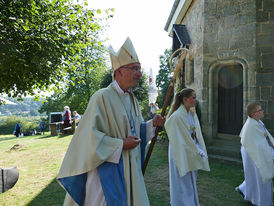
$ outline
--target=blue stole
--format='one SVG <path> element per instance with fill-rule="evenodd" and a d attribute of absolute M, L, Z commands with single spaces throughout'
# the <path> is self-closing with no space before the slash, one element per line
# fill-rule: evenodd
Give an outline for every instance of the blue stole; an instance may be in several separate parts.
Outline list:
<path fill-rule="evenodd" d="M 80 206 L 81 204 L 82 206 L 84 202 L 85 190 L 85 186 L 87 177 L 87 173 L 83 173 L 83 174 L 61 178 L 59 180 L 65 189 L 69 194 L 74 201 Z"/>

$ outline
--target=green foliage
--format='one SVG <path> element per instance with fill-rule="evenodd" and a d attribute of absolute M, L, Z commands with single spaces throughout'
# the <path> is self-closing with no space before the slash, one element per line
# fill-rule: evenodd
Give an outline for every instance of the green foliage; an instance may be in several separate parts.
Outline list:
<path fill-rule="evenodd" d="M 150 117 L 149 113 L 150 109 L 148 101 L 148 75 L 143 72 L 143 74 L 139 81 L 139 82 L 138 86 L 133 88 L 133 92 L 138 100 L 139 102 L 140 107 L 144 120 L 148 120 Z"/>
<path fill-rule="evenodd" d="M 102 77 L 100 85 L 100 88 L 106 88 L 112 81 L 112 69 L 110 69 L 106 70 L 106 71 Z"/>
<path fill-rule="evenodd" d="M 164 104 L 164 103 L 168 88 L 170 84 L 172 72 L 169 65 L 169 60 L 171 56 L 171 49 L 167 49 L 164 51 L 164 55 L 161 55 L 159 61 L 160 59 L 160 68 L 157 76 L 156 77 L 156 86 L 161 88 L 160 89 L 159 96 L 158 95 L 157 102 L 160 107 Z"/>
<path fill-rule="evenodd" d="M 93 65 L 94 58 L 97 56 L 89 54 L 86 54 L 83 61 L 85 66 L 81 67 L 80 66 L 73 72 L 68 76 L 67 83 L 67 87 L 64 87 L 63 91 L 54 93 L 51 97 L 48 97 L 46 102 L 42 105 L 39 111 L 41 113 L 46 112 L 47 116 L 51 112 L 63 111 L 64 106 L 68 105 L 72 111 L 76 110 L 79 114 L 83 114 L 88 104 L 90 98 L 100 87 L 100 83 L 103 76 L 105 72 L 105 63 L 102 58 L 100 64 L 98 60 Z M 86 59 L 87 56 L 90 59 Z M 103 56 L 103 53 L 100 55 Z"/>
<path fill-rule="evenodd" d="M 97 32 L 93 32 L 90 39 L 93 43 L 85 48 L 80 50 L 75 54 L 77 61 L 70 63 L 73 69 L 66 77 L 66 81 L 61 91 L 57 91 L 50 97 L 48 97 L 46 102 L 42 106 L 38 112 L 46 112 L 47 115 L 51 112 L 63 111 L 64 106 L 68 105 L 72 111 L 76 110 L 79 114 L 83 114 L 88 104 L 90 98 L 100 87 L 101 80 L 106 71 L 106 48 L 101 45 L 100 40 L 99 34 L 100 28 Z"/>
<path fill-rule="evenodd" d="M 48 89 L 50 85 L 62 86 L 62 80 L 66 77 L 68 73 L 75 71 L 74 63 L 81 65 L 77 54 L 84 48 L 102 45 L 101 41 L 94 41 L 93 36 L 101 29 L 100 20 L 94 17 L 94 11 L 87 9 L 87 3 L 79 4 L 72 0 L 61 0 L 57 1 L 45 0 L 41 1 L 31 0 L 21 0 L 19 1 L 0 1 L 0 74 L 0 93 L 4 93 L 14 97 L 20 97 L 27 94 L 34 95 L 35 92 Z M 111 17 L 110 13 L 107 18 Z"/>
<path fill-rule="evenodd" d="M 93 45 L 86 48 L 82 50 L 78 57 L 81 64 L 79 65 L 73 64 L 77 68 L 72 72 L 70 73 L 67 82 L 68 83 L 67 97 L 71 97 L 70 103 L 71 107 L 76 107 L 79 112 L 83 113 L 88 103 L 90 98 L 100 87 L 100 83 L 103 76 L 106 70 L 106 54 L 107 52 L 105 48 L 106 47 Z M 97 33 L 93 35 L 94 42 L 100 39 Z"/>
<path fill-rule="evenodd" d="M 14 130 L 14 128 L 17 122 L 20 122 L 22 126 L 22 130 L 23 132 L 30 131 L 34 128 L 37 132 L 38 131 L 40 130 L 39 125 L 40 121 L 40 117 L 24 117 L 12 116 L 8 116 L 10 117 L 6 117 L 0 121 L 0 134 L 12 134 Z"/>
<path fill-rule="evenodd" d="M 158 134 L 162 139 L 167 140 L 168 140 L 168 137 L 166 132 L 165 127 L 162 127 L 160 132 Z M 161 114 L 162 112 L 162 107 L 160 110 L 156 111 L 157 114 Z M 170 106 L 168 106 L 166 110 L 166 113 L 167 115 L 170 108 Z"/>
<path fill-rule="evenodd" d="M 51 112 L 60 112 L 64 111 L 64 106 L 68 105 L 68 100 L 66 99 L 64 94 L 60 92 L 56 93 L 55 93 L 51 96 L 47 98 L 47 99 L 40 108 L 39 111 L 40 113 L 44 113 L 45 112 L 48 116 L 50 113 Z"/>

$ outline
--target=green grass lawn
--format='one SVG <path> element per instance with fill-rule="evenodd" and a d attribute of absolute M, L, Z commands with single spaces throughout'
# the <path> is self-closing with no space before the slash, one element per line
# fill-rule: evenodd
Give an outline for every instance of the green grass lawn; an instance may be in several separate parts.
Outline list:
<path fill-rule="evenodd" d="M 0 167 L 9 167 L 16 166 L 19 170 L 19 179 L 14 188 L 0 195 L 0 205 L 10 206 L 35 205 L 39 206 L 50 205 L 62 205 L 64 194 L 63 190 L 55 180 L 62 160 L 71 138 L 71 136 L 56 136 L 52 137 L 48 135 L 42 136 L 31 136 L 19 138 L 9 135 L 5 136 L 3 134 L 0 138 Z M 10 150 L 15 144 L 19 144 L 21 148 L 14 150 Z"/>
<path fill-rule="evenodd" d="M 55 180 L 61 163 L 72 136 L 33 136 L 18 138 L 11 135 L 0 135 L 0 167 L 8 167 L 17 166 L 19 170 L 19 179 L 16 185 L 10 190 L 0 195 L 0 206 L 17 206 L 30 205 L 45 206 L 62 205 L 65 194 L 63 190 Z M 243 170 L 239 167 L 224 165 L 210 162 L 211 172 L 207 172 L 199 171 L 198 176 L 198 183 L 199 197 L 201 206 L 236 206 L 241 205 L 245 206 L 250 205 L 241 199 L 240 195 L 233 190 L 243 179 Z M 146 172 L 145 178 L 148 194 L 152 206 L 165 206 L 169 205 L 168 163 L 167 150 L 168 146 L 167 142 L 161 142 L 157 142 Z M 9 150 L 16 144 L 20 144 L 19 148 L 15 150 Z"/>

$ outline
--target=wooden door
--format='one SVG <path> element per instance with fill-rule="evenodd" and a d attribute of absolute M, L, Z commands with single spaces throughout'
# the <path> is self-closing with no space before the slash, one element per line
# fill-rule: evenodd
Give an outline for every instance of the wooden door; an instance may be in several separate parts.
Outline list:
<path fill-rule="evenodd" d="M 218 69 L 218 133 L 228 134 L 235 135 L 239 135 L 240 131 L 242 127 L 243 117 L 243 70 L 240 64 L 234 65 L 221 65 Z"/>

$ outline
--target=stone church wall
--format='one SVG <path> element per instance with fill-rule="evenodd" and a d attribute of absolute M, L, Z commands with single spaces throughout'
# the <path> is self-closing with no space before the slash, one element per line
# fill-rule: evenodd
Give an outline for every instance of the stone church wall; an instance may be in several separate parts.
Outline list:
<path fill-rule="evenodd" d="M 257 23 L 256 27 L 257 33 L 256 37 L 257 67 L 257 73 L 255 81 L 256 88 L 256 94 L 251 97 L 261 102 L 265 111 L 265 117 L 263 120 L 265 124 L 267 129 L 274 135 L 274 2 L 270 0 L 256 0 L 256 19 Z"/>
<path fill-rule="evenodd" d="M 180 23 L 186 25 L 189 35 L 191 39 L 190 52 L 187 57 L 185 71 L 185 82 L 186 86 L 196 89 L 198 99 L 201 107 L 202 119 L 201 118 L 202 129 L 207 141 L 210 142 L 217 132 L 217 112 L 218 102 L 216 81 L 218 81 L 217 76 L 217 71 L 218 65 L 225 64 L 240 64 L 243 69 L 243 112 L 248 103 L 254 101 L 260 101 L 265 111 L 265 117 L 263 120 L 272 134 L 274 134 L 274 32 L 274 1 L 268 0 L 193 0 L 186 14 Z M 243 123 L 245 122 L 246 114 L 243 115 Z"/>
<path fill-rule="evenodd" d="M 203 100 L 208 103 L 207 107 L 209 112 L 204 120 L 207 124 L 205 130 L 206 136 L 216 136 L 217 130 L 217 105 L 218 101 L 217 94 L 216 77 L 216 71 L 218 64 L 241 64 L 243 68 L 243 107 L 245 108 L 251 96 L 256 95 L 257 88 L 254 82 L 255 78 L 256 64 L 256 7 L 255 0 L 238 0 L 233 1 L 229 0 L 210 0 L 205 4 L 204 11 L 204 20 L 205 24 L 204 35 L 204 62 L 203 60 L 204 76 L 203 87 L 208 89 L 208 96 Z M 243 123 L 247 117 L 244 114 Z"/>
<path fill-rule="evenodd" d="M 202 115 L 202 128 L 207 140 L 210 141 L 216 134 L 217 127 L 216 120 L 216 110 L 217 106 L 216 87 L 216 69 L 219 64 L 241 64 L 243 68 L 243 112 L 247 104 L 252 101 L 260 101 L 265 109 L 266 114 L 264 120 L 267 127 L 274 135 L 274 49 L 274 5 L 273 1 L 269 0 L 194 0 L 183 19 L 181 23 L 187 27 L 191 40 L 190 52 L 186 62 L 185 79 L 186 86 L 195 89 L 200 103 Z M 247 116 L 244 114 L 243 123 Z"/>

